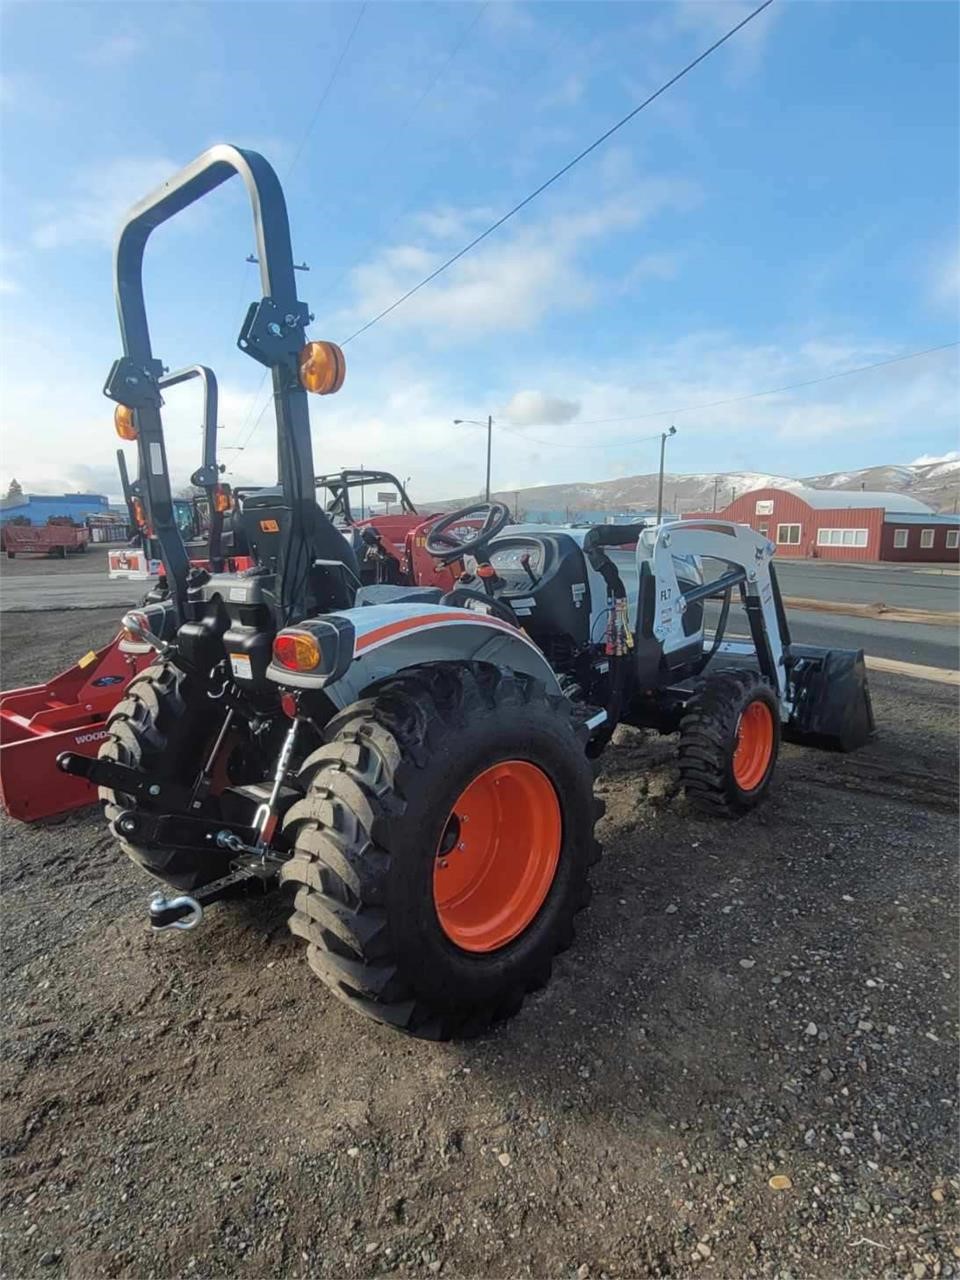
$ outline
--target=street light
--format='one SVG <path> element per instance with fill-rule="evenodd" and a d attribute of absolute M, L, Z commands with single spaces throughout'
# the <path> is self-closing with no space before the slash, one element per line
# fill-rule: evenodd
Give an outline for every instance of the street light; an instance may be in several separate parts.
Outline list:
<path fill-rule="evenodd" d="M 663 496 L 665 449 L 665 445 L 668 438 L 676 434 L 676 428 L 672 424 L 667 432 L 661 433 L 660 460 L 658 487 L 657 510 L 656 518 L 658 525 L 662 519 Z"/>
<path fill-rule="evenodd" d="M 490 503 L 491 456 L 492 428 L 493 418 L 489 415 L 486 423 L 477 420 L 459 419 L 453 419 L 454 425 L 470 424 L 468 425 L 486 426 L 487 430 L 486 484 L 485 489 L 485 502 Z"/>

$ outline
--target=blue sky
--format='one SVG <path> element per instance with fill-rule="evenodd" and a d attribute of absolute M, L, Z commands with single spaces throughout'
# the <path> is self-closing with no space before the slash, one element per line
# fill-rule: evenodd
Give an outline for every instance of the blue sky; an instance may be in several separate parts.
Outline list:
<path fill-rule="evenodd" d="M 958 447 L 958 366 L 956 349 L 811 388 L 709 409 L 688 409 L 954 341 L 958 336 L 958 7 L 949 3 L 778 3 L 448 273 L 347 347 L 348 381 L 338 397 L 311 402 L 316 469 L 363 463 L 410 474 L 418 497 L 475 492 L 482 470 L 483 432 L 451 426 L 451 418 L 496 416 L 495 486 L 601 479 L 656 469 L 655 433 L 676 421 L 669 466 L 677 472 L 747 469 L 794 476 L 943 454 Z M 285 181 L 302 294 L 317 316 L 310 336 L 342 340 L 545 178 L 753 7 L 737 2 L 604 3 L 298 4 L 6 4 L 2 14 L 0 171 L 1 483 L 16 475 L 27 489 L 116 488 L 111 408 L 100 389 L 120 345 L 112 299 L 111 245 L 121 210 L 207 146 L 223 140 L 263 150 Z M 150 241 L 146 279 L 155 352 L 170 366 L 211 363 L 222 381 L 222 446 L 236 483 L 273 479 L 274 440 L 258 366 L 235 348 L 240 317 L 259 292 L 247 210 L 234 182 Z M 183 482 L 200 459 L 196 389 L 171 391 L 165 420 L 172 468 Z"/>

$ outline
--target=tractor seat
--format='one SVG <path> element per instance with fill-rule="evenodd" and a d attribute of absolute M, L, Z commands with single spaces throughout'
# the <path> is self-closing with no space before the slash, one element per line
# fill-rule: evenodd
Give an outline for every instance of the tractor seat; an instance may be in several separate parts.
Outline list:
<path fill-rule="evenodd" d="M 425 604 L 439 604 L 443 591 L 436 587 L 423 587 L 383 584 L 364 585 L 356 591 L 356 605 Z"/>

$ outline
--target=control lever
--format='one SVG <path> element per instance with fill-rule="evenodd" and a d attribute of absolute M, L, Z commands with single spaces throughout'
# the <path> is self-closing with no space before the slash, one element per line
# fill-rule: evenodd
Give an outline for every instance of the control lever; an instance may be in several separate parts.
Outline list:
<path fill-rule="evenodd" d="M 520 562 L 527 574 L 532 586 L 536 586 L 540 579 L 535 575 L 530 566 L 530 552 L 523 552 L 520 557 Z"/>

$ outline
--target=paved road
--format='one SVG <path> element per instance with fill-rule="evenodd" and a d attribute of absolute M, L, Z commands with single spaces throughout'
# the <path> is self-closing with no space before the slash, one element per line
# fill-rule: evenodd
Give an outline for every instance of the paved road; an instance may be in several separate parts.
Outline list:
<path fill-rule="evenodd" d="M 61 573 L 47 573 L 5 575 L 0 583 L 0 612 L 44 611 L 101 607 L 115 605 L 120 608 L 134 604 L 141 599 L 150 584 L 142 581 L 110 580 L 104 571 L 103 576 L 66 571 Z"/>
<path fill-rule="evenodd" d="M 810 611 L 790 610 L 788 618 L 792 639 L 799 643 L 860 649 L 869 655 L 950 670 L 960 670 L 960 636 L 956 627 L 891 622 Z M 731 609 L 727 632 L 727 638 L 750 638 L 745 616 L 737 606 Z M 706 618 L 709 629 L 716 619 L 720 607 L 711 602 L 707 607 Z"/>
<path fill-rule="evenodd" d="M 960 609 L 960 573 L 941 566 L 924 567 L 884 565 L 845 565 L 822 562 L 781 560 L 777 557 L 775 564 L 783 595 L 823 600 L 871 604 L 879 601 L 888 605 L 940 611 L 954 611 Z"/>
<path fill-rule="evenodd" d="M 778 565 L 783 594 L 870 603 L 882 598 L 887 604 L 937 610 L 958 609 L 960 576 L 889 567 L 866 567 L 784 562 Z M 870 655 L 954 670 L 960 669 L 960 641 L 955 627 L 914 624 L 813 612 L 790 611 L 792 637 L 799 642 L 861 648 Z M 119 611 L 140 601 L 148 584 L 139 581 L 109 580 L 104 573 L 52 572 L 44 565 L 45 572 L 4 574 L 0 586 L 0 612 L 115 607 Z M 731 611 L 729 635 L 748 635 L 745 620 L 736 608 Z M 716 606 L 708 606 L 708 621 L 716 616 Z"/>

